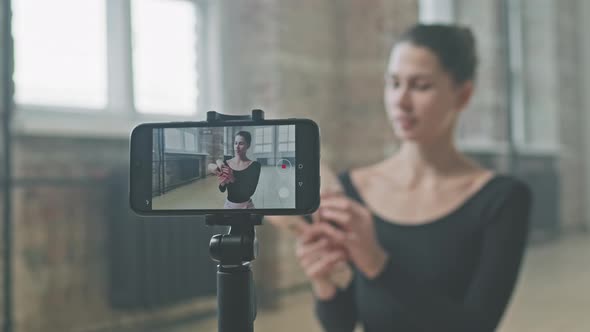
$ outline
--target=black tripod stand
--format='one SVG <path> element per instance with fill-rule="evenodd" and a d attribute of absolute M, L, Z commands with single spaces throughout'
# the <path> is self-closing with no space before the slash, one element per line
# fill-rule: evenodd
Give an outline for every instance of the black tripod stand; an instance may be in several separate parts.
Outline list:
<path fill-rule="evenodd" d="M 254 226 L 262 223 L 262 216 L 245 214 L 239 215 L 218 217 L 214 216 L 207 216 L 207 225 L 230 225 L 230 233 L 223 235 L 217 234 L 211 238 L 210 247 L 210 256 L 219 263 L 217 272 L 218 332 L 253 332 L 253 323 L 257 314 L 255 289 L 250 264 L 257 257 L 258 247 Z"/>
<path fill-rule="evenodd" d="M 210 254 L 212 259 L 218 262 L 217 279 L 218 332 L 253 332 L 253 324 L 257 314 L 255 290 L 250 264 L 257 257 L 258 247 L 254 226 L 262 224 L 262 216 L 245 213 L 220 215 L 206 215 L 207 226 L 217 225 L 230 226 L 229 233 L 224 235 L 219 234 L 212 237 L 210 243 Z M 264 118 L 263 110 L 253 110 L 251 116 L 237 116 L 225 115 L 214 112 L 207 112 L 207 122 L 219 122 L 243 120 L 249 120 L 258 121 Z"/>

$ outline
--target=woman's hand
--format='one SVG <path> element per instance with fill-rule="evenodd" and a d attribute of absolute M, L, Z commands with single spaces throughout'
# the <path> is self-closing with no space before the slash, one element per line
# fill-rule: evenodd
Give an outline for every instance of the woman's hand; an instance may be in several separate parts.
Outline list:
<path fill-rule="evenodd" d="M 229 167 L 225 165 L 223 165 L 217 175 L 219 184 L 220 185 L 224 186 L 235 181 L 235 179 L 233 175 L 233 170 Z"/>
<path fill-rule="evenodd" d="M 319 213 L 322 223 L 330 222 L 334 225 L 328 225 L 321 228 L 333 241 L 346 249 L 350 259 L 363 274 L 371 280 L 380 274 L 384 267 L 387 259 L 387 254 L 378 242 L 375 231 L 372 214 L 369 210 L 357 202 L 350 199 L 340 194 L 326 194 L 321 197 Z"/>
<path fill-rule="evenodd" d="M 213 163 L 211 163 L 207 165 L 207 172 L 208 174 L 212 174 L 218 176 L 220 173 L 220 171 L 217 165 Z"/>
<path fill-rule="evenodd" d="M 296 255 L 299 263 L 307 276 L 311 281 L 314 292 L 318 298 L 326 300 L 332 298 L 335 294 L 337 289 L 335 284 L 330 280 L 330 276 L 335 270 L 338 264 L 347 260 L 346 250 L 334 244 L 324 233 L 324 226 L 315 222 L 302 228 L 296 246 Z"/>

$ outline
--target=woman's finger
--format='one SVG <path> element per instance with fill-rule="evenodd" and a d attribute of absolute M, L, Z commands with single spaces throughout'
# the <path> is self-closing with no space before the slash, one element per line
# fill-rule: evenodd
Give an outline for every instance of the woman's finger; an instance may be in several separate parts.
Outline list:
<path fill-rule="evenodd" d="M 334 251 L 320 257 L 317 261 L 312 264 L 305 270 L 307 275 L 311 278 L 315 278 L 322 277 L 331 271 L 337 263 L 345 260 L 345 254 L 341 251 Z"/>
<path fill-rule="evenodd" d="M 329 243 L 328 239 L 324 238 L 320 238 L 315 242 L 313 242 L 305 245 L 299 246 L 297 246 L 296 251 L 296 256 L 299 260 L 303 260 L 310 256 L 310 254 L 317 253 L 318 251 L 327 247 Z"/>
<path fill-rule="evenodd" d="M 356 209 L 360 204 L 353 200 L 343 196 L 339 195 L 340 196 L 330 196 L 325 199 L 321 200 L 320 208 L 321 207 L 344 210 Z"/>
<path fill-rule="evenodd" d="M 320 193 L 320 198 L 321 200 L 328 199 L 335 197 L 346 197 L 344 193 L 339 189 L 335 190 L 325 190 Z"/>
<path fill-rule="evenodd" d="M 322 235 L 322 230 L 315 225 L 311 225 L 311 227 L 306 228 L 297 239 L 297 245 L 304 245 L 314 241 L 319 237 Z"/>
<path fill-rule="evenodd" d="M 322 208 L 320 211 L 320 215 L 322 219 L 325 219 L 333 222 L 339 227 L 346 229 L 350 229 L 353 217 L 349 211 L 336 209 L 332 208 Z"/>
<path fill-rule="evenodd" d="M 321 223 L 317 225 L 318 232 L 323 235 L 328 237 L 331 240 L 336 243 L 341 243 L 347 239 L 348 237 L 348 232 L 345 231 L 334 226 L 327 222 L 321 222 Z"/>
<path fill-rule="evenodd" d="M 311 215 L 312 223 L 312 224 L 316 224 L 320 222 L 320 219 L 319 210 L 315 212 Z"/>

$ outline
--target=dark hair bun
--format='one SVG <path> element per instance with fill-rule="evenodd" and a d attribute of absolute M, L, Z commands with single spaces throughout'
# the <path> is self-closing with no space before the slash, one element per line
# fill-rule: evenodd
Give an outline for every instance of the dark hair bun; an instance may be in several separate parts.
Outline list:
<path fill-rule="evenodd" d="M 430 49 L 438 58 L 443 68 L 451 74 L 456 83 L 461 83 L 474 79 L 476 75 L 477 59 L 475 38 L 471 30 L 467 27 L 459 25 L 445 24 L 416 24 L 408 29 L 402 36 L 400 41 L 404 41 Z"/>

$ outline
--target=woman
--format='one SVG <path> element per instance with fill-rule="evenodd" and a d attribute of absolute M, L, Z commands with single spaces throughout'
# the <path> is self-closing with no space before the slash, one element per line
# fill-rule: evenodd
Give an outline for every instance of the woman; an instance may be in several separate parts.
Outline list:
<path fill-rule="evenodd" d="M 251 144 L 251 134 L 246 131 L 239 131 L 234 138 L 234 146 L 235 156 L 223 163 L 219 162 L 215 173 L 218 177 L 219 186 L 219 190 L 224 193 L 227 189 L 228 194 L 224 206 L 225 209 L 251 209 L 255 208 L 251 198 L 255 192 L 257 187 L 261 169 L 260 163 L 250 160 L 247 156 L 247 152 Z"/>
<path fill-rule="evenodd" d="M 316 313 L 325 331 L 351 332 L 359 321 L 367 332 L 386 331 L 458 331 L 482 332 L 495 330 L 510 299 L 517 277 L 526 241 L 531 197 L 529 190 L 523 183 L 509 176 L 498 175 L 480 166 L 459 152 L 452 141 L 457 120 L 473 94 L 476 64 L 475 41 L 469 29 L 450 25 L 416 25 L 408 30 L 392 49 L 385 79 L 385 106 L 396 136 L 401 140 L 400 149 L 395 155 L 379 163 L 345 172 L 340 178 L 345 194 L 324 194 L 313 224 L 301 231 L 297 246 L 297 258 L 311 282 L 316 299 Z M 338 287 L 330 277 L 337 264 L 347 261 L 353 270 L 353 278 L 343 287 Z"/>

